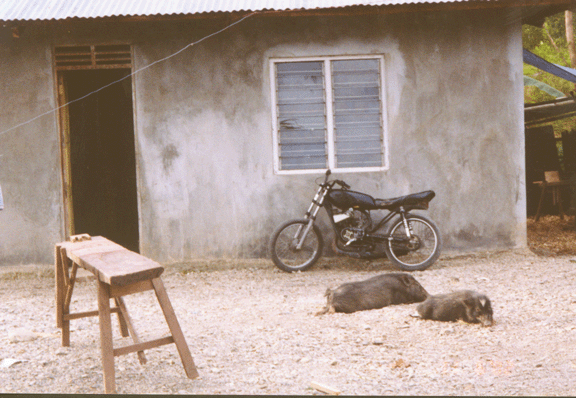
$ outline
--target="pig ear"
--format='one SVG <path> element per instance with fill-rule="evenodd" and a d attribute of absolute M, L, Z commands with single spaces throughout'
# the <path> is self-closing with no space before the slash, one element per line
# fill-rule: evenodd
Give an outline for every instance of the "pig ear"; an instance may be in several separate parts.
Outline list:
<path fill-rule="evenodd" d="M 402 283 L 406 286 L 409 286 L 413 283 L 408 275 L 402 275 L 401 278 Z"/>
<path fill-rule="evenodd" d="M 475 305 L 475 300 L 472 298 L 466 298 L 468 299 L 464 299 L 463 302 L 469 309 L 473 309 Z"/>

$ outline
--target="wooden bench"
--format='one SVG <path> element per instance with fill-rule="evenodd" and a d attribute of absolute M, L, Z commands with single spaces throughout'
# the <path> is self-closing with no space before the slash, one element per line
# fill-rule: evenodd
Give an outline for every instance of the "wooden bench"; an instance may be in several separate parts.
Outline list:
<path fill-rule="evenodd" d="M 160 276 L 165 269 L 159 264 L 137 253 L 131 251 L 103 237 L 91 237 L 85 234 L 71 237 L 70 241 L 59 243 L 55 248 L 56 310 L 57 326 L 62 329 L 62 346 L 70 346 L 70 320 L 93 316 L 99 316 L 99 321 L 105 393 L 116 393 L 114 357 L 137 351 L 141 365 L 147 362 L 143 350 L 169 344 L 175 343 L 187 377 L 194 380 L 199 375 Z M 134 328 L 122 296 L 148 290 L 154 290 L 171 333 L 170 336 L 145 342 L 141 342 Z M 70 304 L 76 278 L 78 266 L 94 274 L 98 284 L 98 310 L 85 312 L 70 313 Z M 122 337 L 131 336 L 134 344 L 116 349 L 113 347 L 111 321 L 111 312 L 118 315 Z M 110 299 L 114 299 L 115 307 L 110 307 Z"/>

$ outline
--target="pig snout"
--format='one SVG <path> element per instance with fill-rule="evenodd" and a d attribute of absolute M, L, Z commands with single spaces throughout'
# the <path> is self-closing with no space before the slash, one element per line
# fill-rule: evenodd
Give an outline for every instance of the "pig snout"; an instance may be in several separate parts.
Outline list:
<path fill-rule="evenodd" d="M 411 283 L 409 287 L 408 292 L 409 296 L 413 299 L 413 302 L 421 302 L 425 300 L 429 297 L 429 293 L 414 279 L 413 282 L 415 283 Z"/>
<path fill-rule="evenodd" d="M 494 324 L 492 315 L 490 314 L 481 314 L 478 318 L 478 319 L 482 326 L 487 327 L 489 327 L 493 325 Z"/>
<path fill-rule="evenodd" d="M 493 325 L 493 312 L 490 300 L 485 295 L 481 294 L 475 294 L 473 301 L 474 314 L 473 318 L 483 326 L 488 327 Z"/>

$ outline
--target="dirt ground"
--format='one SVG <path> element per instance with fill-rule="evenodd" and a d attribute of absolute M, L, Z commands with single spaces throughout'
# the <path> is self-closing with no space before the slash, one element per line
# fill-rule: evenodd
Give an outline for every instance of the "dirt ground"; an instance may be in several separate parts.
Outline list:
<path fill-rule="evenodd" d="M 574 217 L 572 216 L 561 219 L 557 216 L 548 215 L 541 217 L 536 223 L 533 218 L 529 218 L 527 223 L 528 231 L 528 240 L 529 248 L 537 254 L 545 256 L 570 255 L 576 255 L 576 232 L 574 228 Z"/>
<path fill-rule="evenodd" d="M 530 250 L 517 250 L 460 256 L 443 256 L 429 270 L 411 273 L 431 294 L 470 288 L 487 294 L 493 302 L 495 325 L 489 328 L 466 324 L 425 321 L 412 317 L 417 304 L 401 305 L 350 314 L 313 315 L 325 305 L 324 291 L 345 282 L 361 280 L 383 272 L 395 271 L 388 262 L 325 258 L 307 273 L 286 274 L 276 269 L 269 260 L 212 260 L 167 266 L 163 279 L 200 374 L 200 379 L 187 380 L 174 344 L 146 351 L 148 363 L 140 366 L 135 353 L 116 358 L 116 381 L 119 394 L 247 394 L 324 395 L 310 385 L 318 382 L 346 395 L 576 395 L 576 293 L 573 282 L 576 275 L 576 238 L 571 219 L 561 223 L 557 217 L 546 217 L 537 223 L 529 222 Z M 72 321 L 71 348 L 60 347 L 60 330 L 55 326 L 52 265 L 28 265 L 18 269 L 0 266 L 0 393 L 103 393 L 97 317 Z M 143 340 L 166 336 L 167 328 L 152 292 L 147 292 L 125 297 L 136 327 Z M 93 310 L 96 305 L 96 288 L 92 280 L 77 284 L 71 311 Z M 130 342 L 121 337 L 114 317 L 115 348 Z"/>

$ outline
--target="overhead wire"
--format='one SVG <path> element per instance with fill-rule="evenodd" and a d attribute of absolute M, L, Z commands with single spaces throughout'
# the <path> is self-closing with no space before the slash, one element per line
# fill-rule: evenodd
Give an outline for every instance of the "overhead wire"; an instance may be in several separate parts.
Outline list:
<path fill-rule="evenodd" d="M 47 115 L 54 113 L 63 108 L 69 105 L 82 100 L 111 86 L 135 75 L 157 64 L 165 61 L 183 52 L 189 48 L 201 42 L 221 33 L 226 30 L 240 23 L 246 19 L 254 15 L 260 13 L 255 11 L 230 24 L 219 30 L 188 44 L 179 50 L 163 58 L 157 60 L 136 70 L 125 76 L 117 80 L 103 86 L 83 96 L 51 109 L 28 120 L 0 132 L 0 136 L 23 126 Z"/>
<path fill-rule="evenodd" d="M 82 100 L 94 94 L 135 75 L 157 64 L 165 61 L 183 52 L 189 48 L 201 42 L 221 33 L 251 17 L 262 12 L 262 11 L 254 11 L 247 15 L 217 31 L 188 44 L 179 50 L 163 58 L 157 60 L 145 66 L 140 68 L 121 78 L 97 89 L 83 96 L 51 109 L 32 118 L 24 122 L 18 124 L 0 132 L 0 136 L 32 122 L 45 116 L 54 113 L 63 108 L 69 105 Z M 523 18 L 514 12 L 505 14 L 505 25 L 509 25 Z M 539 12 L 529 8 L 528 14 L 537 13 Z M 263 11 L 266 13 L 271 11 Z"/>

